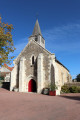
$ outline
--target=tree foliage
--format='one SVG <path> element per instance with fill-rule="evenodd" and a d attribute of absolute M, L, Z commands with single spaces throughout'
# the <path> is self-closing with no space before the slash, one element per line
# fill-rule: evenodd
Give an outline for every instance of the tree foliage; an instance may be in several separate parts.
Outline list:
<path fill-rule="evenodd" d="M 78 74 L 76 78 L 77 82 L 80 82 L 80 74 Z"/>
<path fill-rule="evenodd" d="M 13 57 L 14 56 L 9 57 L 9 53 L 12 52 L 14 52 L 15 48 L 13 43 L 12 36 L 11 31 L 12 33 L 13 25 L 12 24 L 8 25 L 8 23 L 6 24 L 7 23 L 2 23 L 1 20 L 1 16 L 0 19 L 0 66 L 4 63 L 10 63 L 10 61 Z"/>

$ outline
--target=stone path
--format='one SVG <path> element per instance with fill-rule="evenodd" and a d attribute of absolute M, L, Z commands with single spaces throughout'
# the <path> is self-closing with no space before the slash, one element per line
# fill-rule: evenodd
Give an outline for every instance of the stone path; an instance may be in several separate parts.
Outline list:
<path fill-rule="evenodd" d="M 48 96 L 39 94 L 27 93 L 11 92 L 4 89 L 0 88 L 0 120 L 80 120 L 80 94 L 66 94 L 59 96 Z"/>

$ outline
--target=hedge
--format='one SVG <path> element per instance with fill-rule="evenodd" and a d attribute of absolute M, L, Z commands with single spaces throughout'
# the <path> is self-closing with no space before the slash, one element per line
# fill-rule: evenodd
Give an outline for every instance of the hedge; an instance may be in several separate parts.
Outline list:
<path fill-rule="evenodd" d="M 66 93 L 80 93 L 80 86 L 73 86 L 63 85 L 61 88 L 61 92 Z"/>

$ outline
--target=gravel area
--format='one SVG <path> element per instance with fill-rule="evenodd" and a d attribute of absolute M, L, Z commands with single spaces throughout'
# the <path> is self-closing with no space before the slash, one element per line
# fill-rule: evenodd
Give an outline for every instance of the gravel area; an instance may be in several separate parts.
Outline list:
<path fill-rule="evenodd" d="M 15 92 L 11 92 L 7 90 L 0 88 L 0 120 L 80 120 L 80 93 L 70 94 L 65 94 L 58 96 L 49 96 L 40 94 L 32 93 L 23 93 Z"/>

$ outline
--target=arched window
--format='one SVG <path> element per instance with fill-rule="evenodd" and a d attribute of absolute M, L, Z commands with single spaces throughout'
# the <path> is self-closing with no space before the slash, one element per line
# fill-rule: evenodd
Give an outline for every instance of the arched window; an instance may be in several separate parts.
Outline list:
<path fill-rule="evenodd" d="M 32 56 L 32 64 L 34 64 L 34 56 Z"/>

